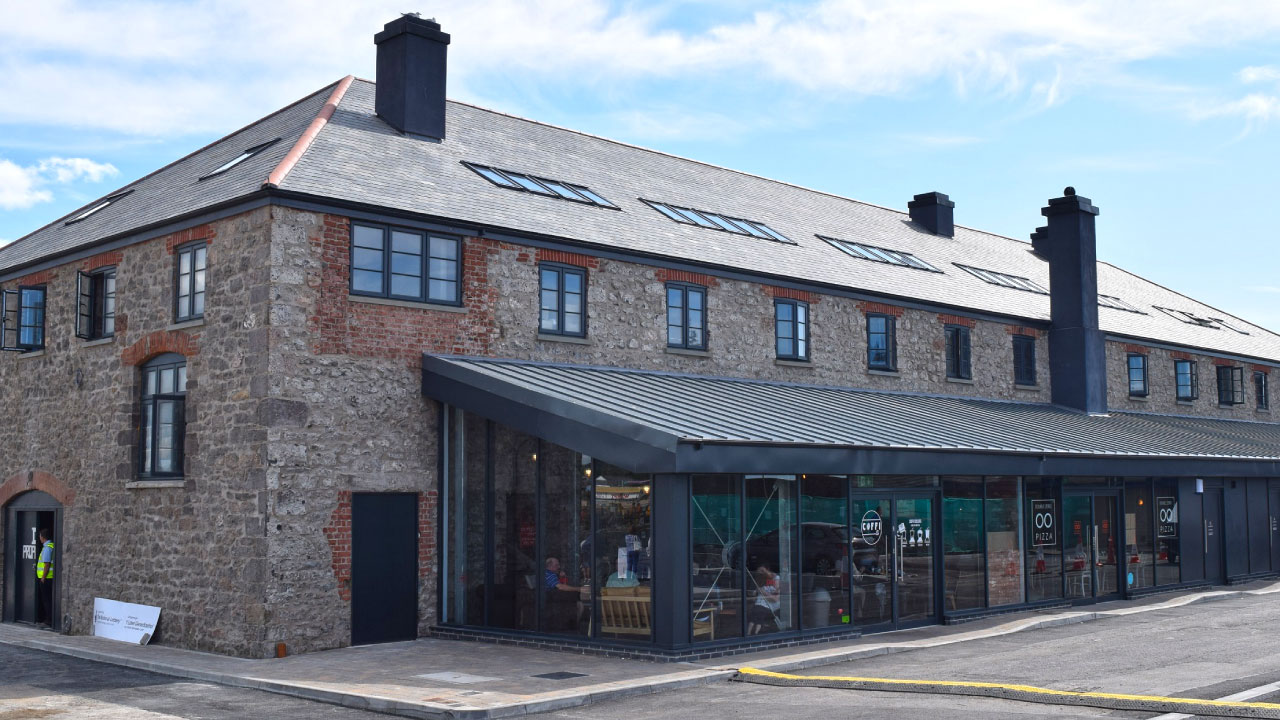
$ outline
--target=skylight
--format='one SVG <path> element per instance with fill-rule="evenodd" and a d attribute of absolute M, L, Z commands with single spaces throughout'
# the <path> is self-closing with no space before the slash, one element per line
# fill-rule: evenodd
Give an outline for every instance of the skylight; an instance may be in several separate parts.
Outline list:
<path fill-rule="evenodd" d="M 238 156 L 227 162 L 200 178 L 202 180 L 221 174 L 259 153 L 279 141 L 280 137 L 270 141 L 250 148 L 245 150 Z"/>
<path fill-rule="evenodd" d="M 1230 324 L 1219 318 L 1202 317 L 1188 311 L 1179 310 L 1157 306 L 1152 307 L 1175 319 L 1185 323 L 1213 329 L 1227 329 L 1239 334 L 1248 335 L 1249 333 Z"/>
<path fill-rule="evenodd" d="M 941 273 L 942 271 L 909 253 L 866 245 L 837 239 L 820 235 L 816 236 L 838 249 L 853 257 L 883 263 Z"/>
<path fill-rule="evenodd" d="M 1098 302 L 1099 306 L 1107 307 L 1139 314 L 1147 314 L 1136 307 L 1117 297 L 1102 294 L 1098 294 Z"/>
<path fill-rule="evenodd" d="M 132 192 L 132 189 L 106 197 L 99 201 L 70 220 L 66 221 L 65 225 L 69 225 L 83 220 L 104 209 L 126 195 Z"/>
<path fill-rule="evenodd" d="M 462 164 L 499 187 L 528 192 L 561 199 L 613 209 L 619 209 L 618 207 L 590 189 L 583 186 L 476 164 L 464 161 Z"/>
<path fill-rule="evenodd" d="M 1026 278 L 964 265 L 957 263 L 953 264 L 987 283 L 1013 289 L 1048 295 L 1048 291 L 1036 283 Z"/>
<path fill-rule="evenodd" d="M 673 221 L 684 224 L 695 225 L 705 228 L 722 231 L 790 244 L 795 243 L 763 223 L 745 220 L 721 214 L 700 210 L 696 210 L 654 201 L 642 199 L 641 200 Z"/>

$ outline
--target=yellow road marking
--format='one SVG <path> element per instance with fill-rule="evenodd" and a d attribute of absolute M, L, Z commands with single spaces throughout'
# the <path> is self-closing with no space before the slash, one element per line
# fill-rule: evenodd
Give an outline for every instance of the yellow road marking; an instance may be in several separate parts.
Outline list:
<path fill-rule="evenodd" d="M 1152 702 L 1232 708 L 1246 708 L 1280 710 L 1280 704 L 1273 703 L 1229 701 L 1129 694 L 1074 691 L 1059 690 L 1026 685 L 962 681 L 945 681 L 837 676 L 799 675 L 779 673 L 747 667 L 737 670 L 741 674 L 792 680 L 813 680 L 872 683 L 890 685 L 911 685 L 1000 689 L 1031 693 L 1059 696 Z"/>

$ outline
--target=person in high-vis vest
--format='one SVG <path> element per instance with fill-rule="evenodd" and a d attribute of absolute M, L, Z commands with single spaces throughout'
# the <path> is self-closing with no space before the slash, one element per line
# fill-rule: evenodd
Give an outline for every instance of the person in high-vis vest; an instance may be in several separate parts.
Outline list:
<path fill-rule="evenodd" d="M 47 529 L 41 529 L 38 533 L 42 546 L 36 566 L 36 576 L 38 581 L 39 601 L 39 614 L 37 620 L 38 624 L 49 626 L 52 622 L 52 609 L 54 566 L 54 544 L 51 539 L 51 532 Z"/>

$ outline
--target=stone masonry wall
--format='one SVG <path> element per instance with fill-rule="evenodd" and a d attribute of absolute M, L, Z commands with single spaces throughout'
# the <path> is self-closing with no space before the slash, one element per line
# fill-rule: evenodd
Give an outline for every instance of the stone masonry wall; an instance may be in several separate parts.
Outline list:
<path fill-rule="evenodd" d="M 1107 342 L 1108 405 L 1113 410 L 1189 415 L 1269 422 L 1277 421 L 1271 410 L 1258 410 L 1253 375 L 1255 370 L 1270 373 L 1271 368 L 1240 361 L 1231 361 L 1190 352 L 1155 348 L 1136 343 Z M 1244 368 L 1245 401 L 1242 405 L 1220 406 L 1218 402 L 1217 367 L 1221 364 Z M 1175 361 L 1184 359 L 1196 361 L 1199 383 L 1199 397 L 1193 401 L 1177 401 L 1176 390 Z M 1132 398 L 1129 394 L 1127 359 L 1130 353 L 1147 354 L 1148 380 L 1148 396 Z M 1276 379 L 1272 373 L 1268 384 L 1271 397 L 1268 406 L 1273 407 L 1277 398 L 1276 389 L 1270 385 Z"/>
<path fill-rule="evenodd" d="M 6 409 L 6 422 L 0 425 L 0 477 L 49 477 L 44 483 L 66 488 L 59 574 L 64 629 L 79 634 L 91 631 L 93 598 L 102 597 L 161 606 L 162 617 L 156 642 L 237 655 L 256 654 L 263 636 L 265 432 L 258 403 L 266 391 L 266 317 L 269 210 L 261 209 L 58 267 L 5 285 L 44 283 L 47 288 L 46 349 L 30 354 L 0 353 L 0 401 Z M 163 351 L 187 356 L 188 380 L 185 477 L 177 482 L 134 484 L 140 374 L 136 365 Z M 118 311 L 115 338 L 89 342 L 74 337 L 76 271 L 116 266 Z M 203 322 L 173 326 L 174 245 L 200 239 L 209 241 L 207 304 Z"/>

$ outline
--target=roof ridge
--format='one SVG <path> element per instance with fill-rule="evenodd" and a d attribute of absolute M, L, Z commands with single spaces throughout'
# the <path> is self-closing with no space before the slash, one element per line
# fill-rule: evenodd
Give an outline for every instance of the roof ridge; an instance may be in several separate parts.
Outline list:
<path fill-rule="evenodd" d="M 310 124 L 300 135 L 293 146 L 272 171 L 264 182 L 263 187 L 279 187 L 292 169 L 310 147 L 321 130 L 326 126 L 354 79 L 354 75 L 347 75 L 337 83 L 329 97 Z"/>
<path fill-rule="evenodd" d="M 287 105 L 257 119 L 228 134 L 224 135 L 185 155 L 143 176 L 59 217 L 48 223 L 0 247 L 0 254 L 21 242 L 95 204 L 106 198 L 133 187 L 162 172 L 183 162 L 217 144 L 244 132 L 309 100 L 332 86 L 326 85 Z"/>

